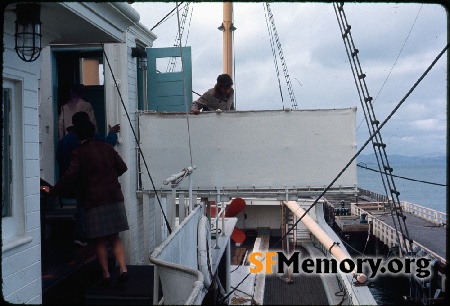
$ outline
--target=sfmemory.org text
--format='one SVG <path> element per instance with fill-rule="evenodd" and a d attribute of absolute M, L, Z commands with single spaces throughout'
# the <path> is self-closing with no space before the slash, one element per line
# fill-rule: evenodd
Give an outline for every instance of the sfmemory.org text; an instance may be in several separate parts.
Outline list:
<path fill-rule="evenodd" d="M 337 273 L 339 271 L 346 273 L 350 273 L 356 270 L 356 273 L 363 273 L 365 268 L 369 268 L 371 272 L 370 278 L 374 278 L 379 273 L 391 273 L 395 274 L 402 273 L 409 274 L 414 273 L 417 278 L 426 278 L 430 276 L 430 259 L 424 258 L 391 258 L 387 260 L 379 258 L 357 258 L 356 262 L 352 259 L 345 259 L 340 262 L 333 258 L 300 258 L 300 252 L 293 252 L 289 258 L 282 252 L 254 252 L 249 255 L 250 267 L 250 273 L 256 274 L 261 273 L 271 274 L 274 273 L 284 273 L 286 267 L 292 267 L 292 273 L 300 273 L 300 271 L 307 274 L 318 273 Z"/>

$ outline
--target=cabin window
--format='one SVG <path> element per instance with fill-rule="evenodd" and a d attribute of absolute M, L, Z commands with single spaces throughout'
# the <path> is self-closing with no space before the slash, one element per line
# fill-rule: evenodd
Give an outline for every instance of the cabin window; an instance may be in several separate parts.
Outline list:
<path fill-rule="evenodd" d="M 4 79 L 2 93 L 2 196 L 2 238 L 3 246 L 12 240 L 12 238 L 24 235 L 25 224 L 24 219 L 24 204 L 25 202 L 23 184 L 24 186 L 23 149 L 23 129 L 22 112 L 23 106 L 21 96 L 22 83 L 21 82 Z"/>

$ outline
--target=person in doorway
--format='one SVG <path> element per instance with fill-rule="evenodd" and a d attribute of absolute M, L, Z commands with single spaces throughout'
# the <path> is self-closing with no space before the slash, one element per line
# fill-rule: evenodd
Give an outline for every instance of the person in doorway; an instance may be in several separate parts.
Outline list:
<path fill-rule="evenodd" d="M 116 260 L 119 266 L 120 272 L 118 278 L 119 282 L 127 282 L 129 278 L 126 263 L 124 245 L 118 233 L 129 229 L 124 202 L 124 198 L 118 178 L 127 171 L 127 166 L 115 149 L 111 145 L 94 139 L 95 127 L 89 120 L 74 124 L 74 130 L 81 143 L 80 147 L 72 152 L 69 168 L 50 191 L 50 195 L 55 196 L 61 195 L 70 190 L 71 186 L 75 185 L 79 204 L 85 209 L 86 217 L 86 236 L 95 243 L 96 253 L 102 272 L 104 285 L 109 286 L 111 282 L 110 274 L 108 268 L 108 257 L 107 242 L 111 245 Z"/>
<path fill-rule="evenodd" d="M 57 152 L 56 156 L 59 167 L 60 178 L 64 175 L 65 171 L 69 168 L 71 153 L 80 146 L 80 142 L 74 130 L 74 125 L 79 124 L 85 121 L 90 121 L 88 113 L 81 111 L 74 114 L 71 119 L 72 125 L 67 128 L 67 133 L 58 143 Z M 87 241 L 85 235 L 85 215 L 84 210 L 80 205 L 76 205 L 77 207 L 76 222 L 74 232 L 74 244 L 82 247 L 87 246 Z M 120 132 L 120 125 L 118 124 L 112 127 L 109 124 L 109 132 L 106 138 L 101 137 L 96 131 L 95 136 L 96 140 L 108 143 L 114 147 L 117 142 L 117 133 Z M 77 202 L 76 197 L 75 190 L 73 189 L 66 192 L 60 199 L 62 207 L 64 202 Z"/>
<path fill-rule="evenodd" d="M 194 114 L 199 114 L 201 110 L 206 111 L 213 111 L 222 110 L 226 111 L 231 110 L 235 110 L 234 103 L 234 89 L 232 88 L 233 82 L 231 78 L 228 74 L 222 74 L 218 76 L 217 81 L 214 87 L 210 89 L 201 96 L 195 101 L 191 105 L 191 112 Z"/>
<path fill-rule="evenodd" d="M 92 105 L 88 102 L 84 100 L 85 88 L 83 84 L 76 84 L 71 87 L 69 100 L 62 106 L 58 121 L 59 129 L 59 141 L 68 133 L 67 128 L 72 125 L 72 116 L 76 113 L 80 111 L 86 112 L 89 116 L 90 121 L 92 122 L 97 132 L 97 124 Z"/>

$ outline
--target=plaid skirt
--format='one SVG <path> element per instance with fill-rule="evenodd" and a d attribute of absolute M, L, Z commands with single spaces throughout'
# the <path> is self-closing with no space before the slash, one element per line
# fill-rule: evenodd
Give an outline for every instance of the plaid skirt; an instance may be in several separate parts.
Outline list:
<path fill-rule="evenodd" d="M 123 202 L 117 202 L 106 205 L 104 205 L 86 210 L 86 238 L 96 238 L 118 233 L 129 229 L 126 213 L 125 207 Z"/>

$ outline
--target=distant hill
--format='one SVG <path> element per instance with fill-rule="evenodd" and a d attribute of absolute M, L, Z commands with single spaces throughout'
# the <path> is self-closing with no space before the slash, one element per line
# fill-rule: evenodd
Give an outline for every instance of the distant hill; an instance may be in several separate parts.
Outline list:
<path fill-rule="evenodd" d="M 411 156 L 397 155 L 389 155 L 387 156 L 389 163 L 393 165 L 395 164 L 399 165 L 420 164 L 446 164 L 447 157 L 442 155 L 438 156 Z M 374 152 L 370 154 L 366 155 L 361 154 L 357 158 L 357 163 L 361 162 L 367 164 L 375 164 L 377 163 Z"/>

